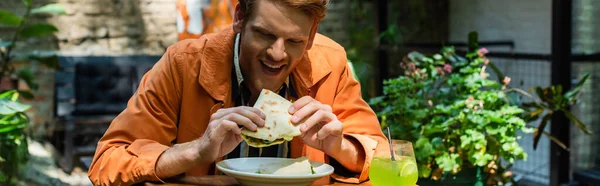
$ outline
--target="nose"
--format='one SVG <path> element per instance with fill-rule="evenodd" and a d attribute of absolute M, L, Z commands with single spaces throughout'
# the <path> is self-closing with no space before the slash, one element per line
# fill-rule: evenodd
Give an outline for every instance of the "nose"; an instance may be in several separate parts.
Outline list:
<path fill-rule="evenodd" d="M 283 39 L 279 38 L 268 48 L 266 52 L 268 57 L 271 58 L 268 60 L 276 61 L 280 61 L 284 60 L 287 56 L 287 54 L 285 50 L 285 46 L 284 41 Z"/>

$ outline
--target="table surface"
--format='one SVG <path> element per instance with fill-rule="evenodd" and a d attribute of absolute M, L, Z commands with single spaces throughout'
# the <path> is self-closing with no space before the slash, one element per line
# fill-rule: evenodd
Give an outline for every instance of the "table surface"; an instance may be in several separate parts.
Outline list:
<path fill-rule="evenodd" d="M 171 180 L 165 180 L 166 184 L 156 183 L 151 183 L 149 182 L 145 183 L 145 186 L 182 186 L 203 185 L 226 186 L 237 186 L 240 184 L 232 177 L 221 175 L 214 175 L 212 176 L 188 176 Z M 329 185 L 332 186 L 348 186 L 352 185 L 367 186 L 373 186 L 369 181 L 359 184 L 351 184 L 336 182 Z"/>

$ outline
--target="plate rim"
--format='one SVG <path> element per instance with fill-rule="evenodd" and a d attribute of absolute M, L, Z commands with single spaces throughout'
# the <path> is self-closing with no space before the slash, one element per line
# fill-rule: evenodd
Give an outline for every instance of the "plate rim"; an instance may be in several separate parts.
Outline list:
<path fill-rule="evenodd" d="M 290 175 L 268 174 L 258 174 L 249 172 L 245 172 L 227 168 L 223 164 L 227 161 L 239 160 L 244 159 L 294 159 L 292 158 L 288 158 L 266 157 L 246 157 L 242 158 L 229 159 L 223 160 L 215 164 L 218 169 L 228 175 L 237 178 L 237 175 L 246 177 L 263 178 L 286 179 L 317 179 L 325 176 L 329 176 L 333 173 L 335 169 L 330 165 L 325 163 L 308 160 L 312 165 L 317 164 L 320 166 L 325 166 L 330 169 L 325 172 L 306 175 Z M 231 175 L 227 174 L 230 173 L 235 174 L 236 176 Z"/>

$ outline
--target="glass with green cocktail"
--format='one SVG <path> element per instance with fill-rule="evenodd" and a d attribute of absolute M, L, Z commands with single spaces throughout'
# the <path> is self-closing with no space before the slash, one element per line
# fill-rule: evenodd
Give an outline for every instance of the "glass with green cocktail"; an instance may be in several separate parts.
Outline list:
<path fill-rule="evenodd" d="M 392 161 L 390 152 L 385 153 L 383 152 L 378 152 L 372 160 L 369 171 L 369 175 L 371 182 L 374 186 L 415 186 L 418 179 L 418 168 L 415 159 L 413 147 L 411 142 L 402 140 L 392 140 L 392 152 L 394 153 L 395 161 Z"/>

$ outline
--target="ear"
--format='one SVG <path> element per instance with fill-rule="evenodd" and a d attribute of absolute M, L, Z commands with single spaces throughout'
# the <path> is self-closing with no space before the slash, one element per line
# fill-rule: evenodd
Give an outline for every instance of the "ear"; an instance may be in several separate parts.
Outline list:
<path fill-rule="evenodd" d="M 319 21 L 315 21 L 312 26 L 309 37 L 308 43 L 306 49 L 307 50 L 311 49 L 311 48 L 313 44 L 314 39 L 318 30 L 319 23 L 317 22 Z"/>
<path fill-rule="evenodd" d="M 235 33 L 241 33 L 242 29 L 243 29 L 244 13 L 241 8 L 241 7 L 240 3 L 238 3 L 235 8 L 235 11 L 233 19 L 233 29 Z"/>

